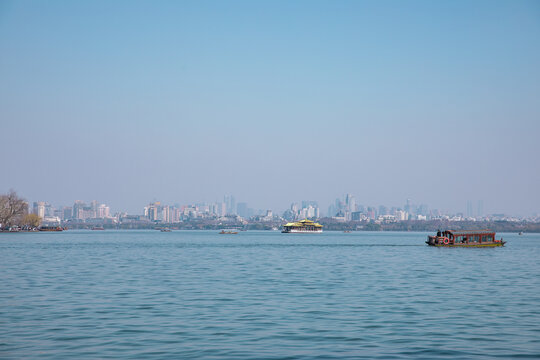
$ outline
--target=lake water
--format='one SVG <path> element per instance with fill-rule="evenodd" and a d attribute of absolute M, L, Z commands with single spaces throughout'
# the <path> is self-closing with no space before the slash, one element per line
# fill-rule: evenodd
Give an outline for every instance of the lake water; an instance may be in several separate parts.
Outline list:
<path fill-rule="evenodd" d="M 501 234 L 508 243 L 504 248 L 478 249 L 433 248 L 425 245 L 426 233 L 355 232 L 351 233 L 327 232 L 320 234 L 283 234 L 276 232 L 242 232 L 237 235 L 218 235 L 216 231 L 175 231 L 168 233 L 153 231 L 68 231 L 60 233 L 34 233 L 0 234 L 0 359 L 38 358 L 65 359 L 127 358 L 268 359 L 360 359 L 457 359 L 540 358 L 540 234 Z"/>

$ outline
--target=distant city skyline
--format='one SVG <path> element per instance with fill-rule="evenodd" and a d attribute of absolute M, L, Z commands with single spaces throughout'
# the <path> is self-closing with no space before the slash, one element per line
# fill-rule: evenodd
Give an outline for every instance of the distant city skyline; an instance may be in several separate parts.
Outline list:
<path fill-rule="evenodd" d="M 393 207 L 402 209 L 406 209 L 407 200 L 417 206 L 423 205 L 446 214 L 456 214 L 460 213 L 468 217 L 472 217 L 481 216 L 489 214 L 504 214 L 514 216 L 526 217 L 539 215 L 540 211 L 534 211 L 530 213 L 519 213 L 513 212 L 497 207 L 493 210 L 490 208 L 484 210 L 484 201 L 475 199 L 466 201 L 461 208 L 451 209 L 436 205 L 417 201 L 409 198 L 403 199 L 401 204 L 398 202 L 393 203 L 371 202 L 362 201 L 358 196 L 351 193 L 344 193 L 331 200 L 323 201 L 316 199 L 311 200 L 291 199 L 282 203 L 277 206 L 265 206 L 265 204 L 258 204 L 242 198 L 236 201 L 236 196 L 232 195 L 224 195 L 213 200 L 203 200 L 185 201 L 178 199 L 162 199 L 155 197 L 145 201 L 141 201 L 138 205 L 131 207 L 119 206 L 105 199 L 97 202 L 104 202 L 108 204 L 112 212 L 127 212 L 131 214 L 139 214 L 141 211 L 141 207 L 148 203 L 157 202 L 176 206 L 192 204 L 209 204 L 222 202 L 226 204 L 228 198 L 232 198 L 238 208 L 239 206 L 262 211 L 269 210 L 276 211 L 280 213 L 290 208 L 291 204 L 295 203 L 300 204 L 307 202 L 316 202 L 324 215 L 329 213 L 328 209 L 334 207 L 336 201 L 341 199 L 345 202 L 348 195 L 353 197 L 355 205 L 369 207 L 378 207 L 383 206 L 391 208 Z M 58 206 L 69 206 L 78 201 L 86 202 L 97 201 L 93 198 L 84 200 L 80 197 L 75 200 L 62 201 L 51 199 L 44 199 L 41 197 L 37 199 L 29 199 L 19 192 L 21 196 L 27 200 L 30 205 L 35 202 L 46 202 Z M 226 208 L 228 209 L 232 208 L 230 204 Z"/>
<path fill-rule="evenodd" d="M 61 204 L 51 200 L 27 201 L 29 205 L 29 210 L 43 218 L 45 214 L 51 215 L 53 210 L 59 213 L 69 208 L 70 215 L 60 217 L 73 218 L 111 217 L 116 214 L 121 213 L 132 215 L 143 215 L 152 218 L 148 211 L 148 206 L 165 206 L 180 209 L 184 209 L 194 206 L 200 208 L 207 208 L 204 211 L 222 216 L 229 215 L 237 215 L 247 218 L 257 215 L 261 215 L 272 210 L 276 216 L 281 216 L 292 210 L 297 218 L 342 217 L 347 221 L 360 219 L 354 217 L 354 212 L 367 214 L 373 211 L 378 215 L 393 214 L 397 211 L 403 211 L 403 214 L 414 215 L 433 216 L 446 215 L 453 216 L 457 215 L 466 218 L 480 218 L 493 215 L 523 218 L 539 218 L 540 213 L 533 213 L 523 216 L 504 211 L 500 212 L 485 212 L 482 199 L 473 206 L 472 201 L 468 201 L 463 210 L 452 211 L 423 203 L 416 203 L 407 198 L 402 205 L 386 204 L 367 204 L 358 202 L 353 194 L 347 193 L 337 198 L 327 206 L 323 205 L 316 200 L 292 200 L 286 205 L 277 208 L 256 206 L 246 201 L 236 201 L 235 195 L 224 195 L 222 201 L 218 200 L 213 202 L 199 201 L 186 203 L 179 201 L 154 200 L 143 203 L 135 210 L 131 210 L 124 208 L 110 208 L 108 201 L 86 200 L 75 200 L 71 203 Z M 88 215 L 78 216 L 78 205 L 81 211 L 87 210 Z"/>
<path fill-rule="evenodd" d="M 47 199 L 66 205 L 76 199 L 104 199 L 111 208 L 134 212 L 150 200 L 186 203 L 221 201 L 223 194 L 234 194 L 238 202 L 246 202 L 255 208 L 285 209 L 291 201 L 317 200 L 325 212 L 338 196 L 353 193 L 357 203 L 369 206 L 401 206 L 406 199 L 452 212 L 466 212 L 482 201 L 483 213 L 507 213 L 524 216 L 540 212 L 540 147 L 538 143 L 540 132 L 540 4 L 536 1 L 256 1 L 189 1 L 173 2 L 105 1 L 79 2 L 55 1 L 4 1 L 0 3 L 0 153 L 4 154 L 0 179 L 0 193 L 12 188 L 32 202 Z"/>

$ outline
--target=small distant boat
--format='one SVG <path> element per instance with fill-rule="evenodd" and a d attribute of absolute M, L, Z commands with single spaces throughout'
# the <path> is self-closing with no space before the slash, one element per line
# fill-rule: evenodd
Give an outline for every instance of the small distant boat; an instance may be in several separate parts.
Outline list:
<path fill-rule="evenodd" d="M 351 233 L 351 231 L 349 230 L 346 230 L 342 232 L 346 233 Z"/>
<path fill-rule="evenodd" d="M 103 227 L 99 226 L 95 226 L 94 228 L 93 226 L 91 230 L 105 230 Z"/>
<path fill-rule="evenodd" d="M 41 226 L 39 229 L 39 231 L 64 231 L 64 228 L 63 228 L 59 226 Z"/>
<path fill-rule="evenodd" d="M 221 234 L 238 234 L 238 232 L 236 231 L 230 231 L 220 230 L 222 231 L 218 233 Z"/>
<path fill-rule="evenodd" d="M 159 230 L 162 232 L 171 232 L 171 229 L 167 228 L 163 228 Z"/>
<path fill-rule="evenodd" d="M 523 235 L 523 232 L 519 232 L 518 236 L 519 235 Z"/>
<path fill-rule="evenodd" d="M 439 230 L 435 236 L 428 236 L 426 243 L 431 246 L 442 247 L 496 247 L 503 246 L 506 242 L 501 239 L 496 241 L 495 236 L 496 232 L 489 230 L 482 230 L 460 231 L 447 230 L 442 232 Z"/>

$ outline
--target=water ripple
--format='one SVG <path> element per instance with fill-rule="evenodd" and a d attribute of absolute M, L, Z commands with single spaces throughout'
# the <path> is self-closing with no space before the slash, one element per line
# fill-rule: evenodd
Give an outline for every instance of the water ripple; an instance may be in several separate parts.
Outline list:
<path fill-rule="evenodd" d="M 495 249 L 434 249 L 424 245 L 426 233 L 327 233 L 316 236 L 290 236 L 269 232 L 246 232 L 226 239 L 212 232 L 105 231 L 101 232 L 68 231 L 57 236 L 49 234 L 0 234 L 0 358 L 94 359 L 99 358 L 296 359 L 451 359 L 540 358 L 540 236 L 530 235 L 526 238 L 504 234 L 507 247 Z"/>

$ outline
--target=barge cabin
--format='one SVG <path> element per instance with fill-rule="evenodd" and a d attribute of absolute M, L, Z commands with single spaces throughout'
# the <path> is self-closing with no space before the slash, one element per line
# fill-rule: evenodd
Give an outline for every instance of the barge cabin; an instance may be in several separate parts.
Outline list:
<path fill-rule="evenodd" d="M 506 242 L 501 239 L 496 241 L 495 236 L 496 232 L 489 230 L 481 230 L 461 231 L 447 230 L 442 232 L 438 231 L 436 236 L 428 236 L 427 244 L 431 246 L 446 247 L 494 247 L 503 246 Z"/>

